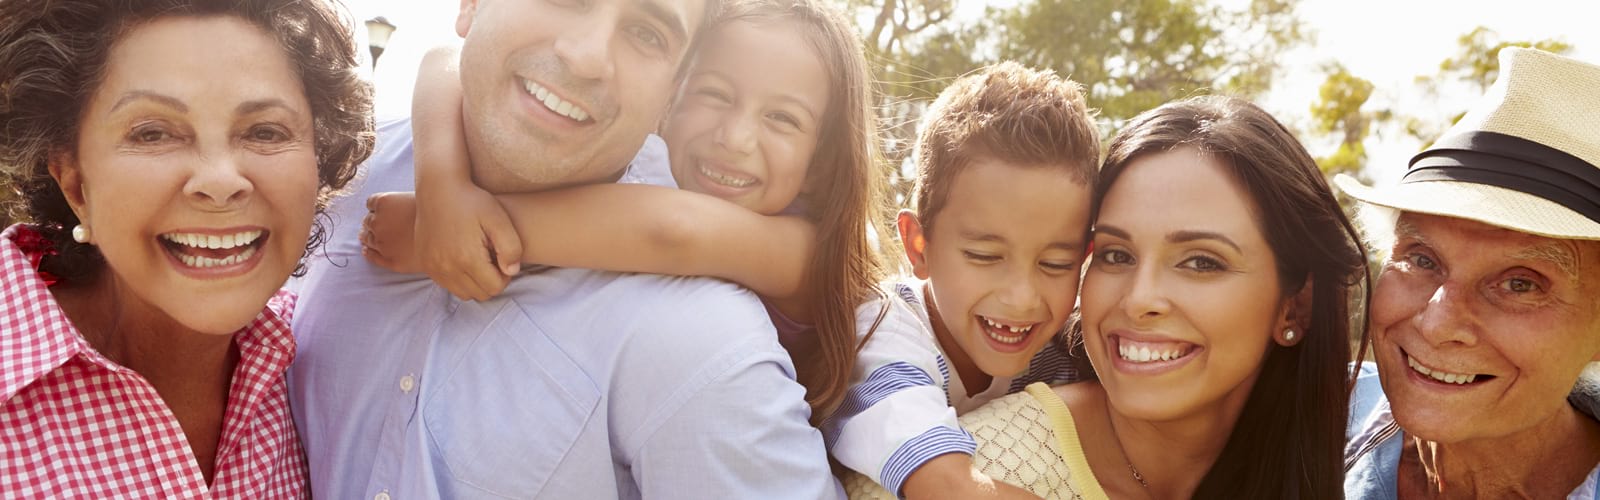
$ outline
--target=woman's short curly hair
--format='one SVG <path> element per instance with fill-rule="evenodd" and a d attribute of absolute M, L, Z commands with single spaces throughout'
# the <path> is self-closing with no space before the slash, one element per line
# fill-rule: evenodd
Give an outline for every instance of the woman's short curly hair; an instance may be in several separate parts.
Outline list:
<path fill-rule="evenodd" d="M 44 260 L 40 269 L 70 280 L 91 278 L 103 268 L 103 261 L 95 247 L 74 242 L 67 233 L 79 222 L 47 168 L 52 155 L 74 149 L 85 106 L 101 82 L 111 47 L 132 29 L 155 19 L 176 16 L 232 16 L 245 20 L 277 39 L 297 73 L 312 112 L 320 191 L 317 210 L 320 217 L 328 199 L 354 177 L 358 166 L 373 150 L 372 87 L 359 77 L 357 55 L 350 29 L 332 0 L 0 0 L 0 182 L 15 198 L 5 210 L 14 219 L 33 223 L 54 243 L 59 254 Z M 308 243 L 307 253 L 321 243 L 325 228 L 318 222 Z"/>

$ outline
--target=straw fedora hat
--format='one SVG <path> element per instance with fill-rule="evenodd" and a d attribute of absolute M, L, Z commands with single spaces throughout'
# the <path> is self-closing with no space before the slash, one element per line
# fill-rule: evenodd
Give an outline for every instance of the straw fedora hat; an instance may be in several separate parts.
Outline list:
<path fill-rule="evenodd" d="M 1437 142 L 1411 159 L 1409 170 L 1396 185 L 1371 188 L 1346 175 L 1337 175 L 1335 182 L 1347 195 L 1367 203 L 1401 210 L 1467 219 L 1531 234 L 1562 239 L 1600 240 L 1600 66 L 1533 49 L 1505 48 L 1499 53 L 1500 76 L 1473 108 Z"/>

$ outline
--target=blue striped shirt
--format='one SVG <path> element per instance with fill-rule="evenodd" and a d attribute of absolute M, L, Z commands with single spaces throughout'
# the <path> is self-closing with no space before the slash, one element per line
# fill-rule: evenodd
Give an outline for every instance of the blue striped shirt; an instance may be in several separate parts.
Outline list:
<path fill-rule="evenodd" d="M 865 336 L 876 322 L 877 327 L 859 354 L 852 387 L 839 407 L 822 424 L 824 439 L 832 455 L 847 467 L 875 480 L 889 491 L 900 493 L 906 479 L 920 466 L 939 456 L 951 453 L 972 454 L 976 448 L 975 440 L 957 424 L 957 413 L 977 407 L 994 398 L 1019 391 L 1034 381 L 1058 384 L 1082 379 L 1059 339 L 1054 339 L 1031 359 L 1028 369 L 1019 377 L 996 376 L 990 386 L 970 398 L 959 377 L 953 376 L 926 311 L 921 282 L 889 283 L 889 297 L 863 305 L 857 313 L 858 335 Z"/>

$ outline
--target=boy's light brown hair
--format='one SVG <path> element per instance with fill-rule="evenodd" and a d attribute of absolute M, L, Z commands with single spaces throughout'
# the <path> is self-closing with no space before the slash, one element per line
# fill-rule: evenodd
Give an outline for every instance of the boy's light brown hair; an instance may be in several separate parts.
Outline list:
<path fill-rule="evenodd" d="M 959 172 L 978 159 L 1001 161 L 1014 166 L 1063 169 L 1071 173 L 1077 181 L 1091 187 L 1097 182 L 1100 150 L 1099 136 L 1079 84 L 1060 77 L 1050 70 L 1035 70 L 1010 61 L 989 66 L 958 79 L 943 91 L 931 107 L 915 148 L 917 175 L 912 204 L 917 220 L 929 232 L 936 216 L 946 203 L 952 181 Z"/>

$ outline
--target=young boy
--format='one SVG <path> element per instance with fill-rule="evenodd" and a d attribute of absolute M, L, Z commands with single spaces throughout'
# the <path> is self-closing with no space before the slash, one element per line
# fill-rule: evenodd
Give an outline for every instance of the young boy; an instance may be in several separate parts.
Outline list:
<path fill-rule="evenodd" d="M 858 330 L 866 333 L 879 324 L 860 352 L 853 386 L 842 404 L 823 423 L 824 437 L 834 458 L 904 498 L 964 498 L 1022 492 L 1002 484 L 986 484 L 970 472 L 975 441 L 957 425 L 956 415 L 1034 382 L 1065 383 L 1080 378 L 1058 336 L 1072 313 L 1088 242 L 1092 189 L 1097 177 L 1099 137 L 1078 85 L 1046 71 L 1036 71 L 1008 61 L 962 78 L 943 91 L 930 110 L 916 147 L 917 180 L 912 209 L 900 212 L 897 224 L 915 279 L 890 283 L 893 294 L 859 309 Z"/>

